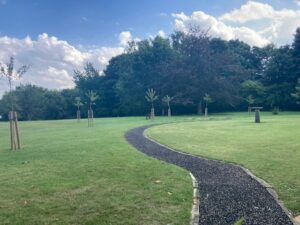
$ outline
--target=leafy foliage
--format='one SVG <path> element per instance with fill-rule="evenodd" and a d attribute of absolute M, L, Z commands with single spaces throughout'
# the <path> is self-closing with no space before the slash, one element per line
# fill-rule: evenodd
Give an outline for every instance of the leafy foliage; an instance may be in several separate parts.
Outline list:
<path fill-rule="evenodd" d="M 163 97 L 162 102 L 163 100 L 164 104 L 165 102 L 169 109 L 170 107 L 170 103 L 173 99 L 173 97 L 171 97 L 168 95 L 167 95 Z"/>
<path fill-rule="evenodd" d="M 234 225 L 245 225 L 245 220 L 246 219 L 242 218 L 238 220 Z"/>
<path fill-rule="evenodd" d="M 81 99 L 80 97 L 75 97 L 75 103 L 74 104 L 78 109 L 78 111 L 80 107 L 83 106 L 83 102 L 82 104 Z"/>
<path fill-rule="evenodd" d="M 9 88 L 10 93 L 12 90 L 12 82 L 15 80 L 19 79 L 26 73 L 29 68 L 29 66 L 25 65 L 21 66 L 19 69 L 15 70 L 14 65 L 14 58 L 12 57 L 10 57 L 10 59 L 8 63 L 4 64 L 0 64 L 0 76 L 6 77 L 5 78 L 8 80 Z M 14 102 L 15 104 L 14 98 L 10 98 L 11 109 L 13 112 L 14 108 Z"/>
<path fill-rule="evenodd" d="M 251 96 L 253 95 L 250 95 L 245 98 L 245 99 L 249 106 L 253 105 L 255 103 L 255 99 Z"/>
<path fill-rule="evenodd" d="M 87 97 L 89 102 L 89 106 L 90 110 L 92 109 L 92 105 L 93 105 L 97 104 L 94 102 L 99 98 L 97 94 L 92 90 L 89 90 L 86 94 Z"/>
<path fill-rule="evenodd" d="M 291 94 L 293 98 L 294 97 L 297 101 L 297 104 L 300 104 L 300 80 L 299 78 L 297 86 L 295 88 L 295 92 Z"/>
<path fill-rule="evenodd" d="M 157 100 L 158 99 L 158 95 L 156 95 L 156 92 L 151 88 L 152 89 L 148 89 L 146 93 L 145 97 L 147 101 L 153 104 L 153 102 Z"/>
<path fill-rule="evenodd" d="M 204 100 L 206 104 L 206 108 L 209 102 L 210 104 L 212 101 L 212 99 L 209 94 L 205 93 L 204 98 L 203 96 L 203 100 Z"/>
<path fill-rule="evenodd" d="M 207 92 L 211 95 L 214 101 L 210 103 L 210 112 L 243 110 L 254 102 L 268 110 L 276 108 L 283 110 L 294 110 L 299 109 L 297 103 L 297 83 L 300 76 L 300 28 L 297 29 L 293 44 L 277 48 L 273 45 L 268 45 L 262 48 L 250 46 L 238 40 L 225 41 L 219 38 L 212 38 L 195 26 L 188 34 L 179 32 L 173 33 L 170 38 L 156 37 L 152 39 L 131 43 L 123 54 L 113 57 L 104 71 L 99 71 L 91 62 L 86 63 L 83 70 L 74 70 L 75 90 L 56 92 L 45 90 L 46 96 L 51 92 L 51 101 L 58 106 L 62 103 L 67 102 L 64 108 L 66 112 L 52 115 L 71 117 L 75 96 L 89 103 L 82 108 L 87 109 L 93 104 L 95 116 L 122 116 L 145 115 L 148 110 L 148 104 L 145 100 L 145 92 L 151 89 L 156 91 L 161 96 L 173 96 L 172 103 L 172 109 L 175 114 L 193 114 L 201 110 L 203 97 Z M 149 100 L 156 108 L 164 109 L 166 101 Z M 101 95 L 101 102 L 98 97 L 91 103 L 87 94 L 92 89 L 96 97 Z M 9 97 L 18 98 L 16 94 L 4 94 L 5 101 L 1 101 L 0 106 L 5 105 Z M 1 65 L 1 75 L 9 67 Z M 16 102 L 23 101 L 21 97 Z M 18 72 L 25 71 L 25 67 Z"/>

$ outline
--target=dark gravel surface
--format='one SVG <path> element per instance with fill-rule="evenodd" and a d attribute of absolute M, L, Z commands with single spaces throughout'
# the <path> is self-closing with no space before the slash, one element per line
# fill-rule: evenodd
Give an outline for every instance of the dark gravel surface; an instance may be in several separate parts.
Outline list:
<path fill-rule="evenodd" d="M 144 137 L 143 131 L 151 126 L 143 126 L 128 131 L 125 135 L 126 140 L 140 151 L 148 155 L 163 161 L 177 165 L 190 171 L 195 177 L 199 183 L 200 201 L 200 215 L 199 224 L 204 225 L 231 225 L 243 216 L 246 221 L 247 225 L 293 225 L 292 221 L 282 209 L 265 187 L 245 172 L 241 167 L 212 160 L 205 159 L 173 151 L 154 142 Z"/>

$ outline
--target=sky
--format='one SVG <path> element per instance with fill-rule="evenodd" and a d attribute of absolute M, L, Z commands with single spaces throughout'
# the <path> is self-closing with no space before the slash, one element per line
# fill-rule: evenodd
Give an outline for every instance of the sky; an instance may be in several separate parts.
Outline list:
<path fill-rule="evenodd" d="M 129 1 L 119 0 L 76 0 L 0 0 L 0 63 L 6 63 L 11 55 L 15 57 L 17 67 L 24 64 L 30 65 L 30 69 L 20 81 L 14 81 L 15 85 L 30 83 L 53 89 L 70 88 L 74 86 L 73 79 L 73 70 L 82 68 L 88 60 L 101 70 L 105 70 L 110 58 L 122 53 L 128 41 L 149 38 L 159 35 L 167 38 L 175 30 L 187 32 L 190 25 L 196 24 L 204 29 L 209 29 L 211 37 L 219 37 L 226 40 L 239 39 L 253 46 L 261 47 L 271 43 L 279 46 L 291 43 L 296 29 L 300 24 L 300 0 L 255 0 L 250 1 L 240 0 L 143 0 L 133 0 Z M 0 97 L 7 89 L 7 84 L 3 77 L 0 81 Z"/>

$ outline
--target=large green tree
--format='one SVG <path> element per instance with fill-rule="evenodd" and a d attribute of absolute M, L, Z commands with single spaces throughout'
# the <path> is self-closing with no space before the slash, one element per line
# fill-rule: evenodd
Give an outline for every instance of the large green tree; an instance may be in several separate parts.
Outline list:
<path fill-rule="evenodd" d="M 93 110 L 96 116 L 112 116 L 145 115 L 148 111 L 148 105 L 144 97 L 147 90 L 152 87 L 161 96 L 169 95 L 175 97 L 172 101 L 172 111 L 178 114 L 188 114 L 200 112 L 204 106 L 203 96 L 208 92 L 215 101 L 210 106 L 210 111 L 244 110 L 249 104 L 246 100 L 250 95 L 255 100 L 255 104 L 262 106 L 266 109 L 279 108 L 287 110 L 298 109 L 295 99 L 290 93 L 296 94 L 297 81 L 300 77 L 300 29 L 297 29 L 292 45 L 277 47 L 271 44 L 264 47 L 253 47 L 238 40 L 225 41 L 219 38 L 213 38 L 209 36 L 207 31 L 203 31 L 198 27 L 192 27 L 187 33 L 175 32 L 168 38 L 157 37 L 136 42 L 131 42 L 122 54 L 112 58 L 104 71 L 100 71 L 91 63 L 85 63 L 83 70 L 75 70 L 74 77 L 76 88 L 68 90 L 56 91 L 43 90 L 40 96 L 44 98 L 43 107 L 32 107 L 32 113 L 26 107 L 25 99 L 19 93 L 24 92 L 24 96 L 33 94 L 31 105 L 38 105 L 35 94 L 37 90 L 21 87 L 22 91 L 5 94 L 0 102 L 0 108 L 6 105 L 10 96 L 16 98 L 16 103 L 15 107 L 24 108 L 23 119 L 42 117 L 46 119 L 65 118 L 72 118 L 74 109 L 74 97 L 79 96 L 82 100 L 86 99 L 85 93 L 92 89 L 102 100 L 97 99 Z M 163 109 L 165 103 L 161 101 L 157 101 L 154 106 Z M 82 110 L 86 114 L 89 106 L 85 105 Z"/>

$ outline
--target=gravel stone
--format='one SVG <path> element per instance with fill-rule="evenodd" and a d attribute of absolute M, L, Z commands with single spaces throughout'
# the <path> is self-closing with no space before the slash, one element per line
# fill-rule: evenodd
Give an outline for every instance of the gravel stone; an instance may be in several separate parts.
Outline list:
<path fill-rule="evenodd" d="M 193 174 L 199 183 L 200 203 L 199 211 L 200 215 L 199 220 L 199 224 L 204 225 L 231 225 L 242 217 L 246 220 L 246 225 L 294 225 L 291 220 L 274 198 L 263 185 L 249 175 L 240 167 L 235 165 L 213 160 L 210 160 L 174 151 L 150 140 L 143 135 L 144 131 L 151 126 L 143 126 L 128 131 L 125 135 L 126 140 L 137 149 L 147 155 L 166 162 L 185 168 Z"/>

